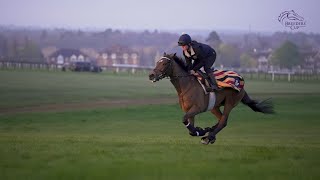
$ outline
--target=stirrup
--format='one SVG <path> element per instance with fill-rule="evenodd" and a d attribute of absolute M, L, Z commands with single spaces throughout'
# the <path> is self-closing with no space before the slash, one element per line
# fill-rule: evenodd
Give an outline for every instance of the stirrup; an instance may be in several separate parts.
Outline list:
<path fill-rule="evenodd" d="M 214 92 L 215 90 L 211 87 L 205 87 L 205 90 L 208 92 Z"/>
<path fill-rule="evenodd" d="M 215 87 L 211 85 L 212 86 L 208 87 L 205 88 L 207 92 L 212 92 L 220 90 L 221 89 L 217 86 Z"/>

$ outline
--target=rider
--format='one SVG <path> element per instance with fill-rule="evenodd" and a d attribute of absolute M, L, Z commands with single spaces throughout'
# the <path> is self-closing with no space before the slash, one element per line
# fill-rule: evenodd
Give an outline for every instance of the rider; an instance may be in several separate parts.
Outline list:
<path fill-rule="evenodd" d="M 178 45 L 182 47 L 183 53 L 184 56 L 186 60 L 187 68 L 190 72 L 192 74 L 193 74 L 197 71 L 202 67 L 203 67 L 211 82 L 211 88 L 207 89 L 207 91 L 211 91 L 218 90 L 217 81 L 216 83 L 215 77 L 213 73 L 213 67 L 211 70 L 211 68 L 214 63 L 216 59 L 216 53 L 214 49 L 208 45 L 197 42 L 198 41 L 191 40 L 191 37 L 187 34 L 182 34 L 179 39 L 178 41 Z M 192 62 L 193 59 L 193 64 Z"/>

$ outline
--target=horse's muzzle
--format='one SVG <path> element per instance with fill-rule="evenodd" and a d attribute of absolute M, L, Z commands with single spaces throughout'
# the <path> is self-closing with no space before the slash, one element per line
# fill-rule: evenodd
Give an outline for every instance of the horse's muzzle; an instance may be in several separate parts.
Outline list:
<path fill-rule="evenodd" d="M 157 78 L 156 74 L 153 70 L 152 72 L 150 72 L 149 76 L 149 80 L 151 80 L 153 82 L 159 81 L 159 78 Z"/>

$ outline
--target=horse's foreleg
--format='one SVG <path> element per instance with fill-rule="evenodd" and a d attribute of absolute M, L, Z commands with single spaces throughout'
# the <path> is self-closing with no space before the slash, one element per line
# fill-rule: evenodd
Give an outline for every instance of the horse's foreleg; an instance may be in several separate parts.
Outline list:
<path fill-rule="evenodd" d="M 189 118 L 188 117 L 188 122 L 192 125 L 194 126 L 195 117 L 194 116 Z"/>
<path fill-rule="evenodd" d="M 200 127 L 195 127 L 194 125 L 194 121 L 195 117 L 192 117 L 188 119 L 188 122 L 190 123 L 186 124 L 187 129 L 189 130 L 189 134 L 192 136 L 204 136 L 208 131 L 209 133 L 210 128 L 203 129 Z"/>
<path fill-rule="evenodd" d="M 184 116 L 183 119 L 183 123 L 189 131 L 189 134 L 192 136 L 203 136 L 205 135 L 207 131 L 206 131 L 199 127 L 194 127 L 194 121 L 195 115 L 199 114 L 201 112 L 196 109 L 198 108 L 192 108 L 194 109 L 190 109 Z"/>
<path fill-rule="evenodd" d="M 194 126 L 194 124 L 195 116 L 191 116 L 193 117 L 188 118 L 187 124 L 185 123 L 183 124 L 185 124 L 187 129 L 189 130 L 189 134 L 192 136 L 197 136 L 196 129 Z"/>

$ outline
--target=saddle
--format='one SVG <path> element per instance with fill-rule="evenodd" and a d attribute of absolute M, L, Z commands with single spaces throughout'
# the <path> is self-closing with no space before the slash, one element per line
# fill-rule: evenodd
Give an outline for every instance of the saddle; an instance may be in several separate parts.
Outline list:
<path fill-rule="evenodd" d="M 231 88 L 239 92 L 244 88 L 244 80 L 242 76 L 237 73 L 233 71 L 223 70 L 214 70 L 213 73 L 217 82 L 219 88 Z M 200 83 L 201 83 L 204 88 L 209 87 L 210 87 L 210 83 L 208 79 L 208 75 L 205 73 L 201 71 L 197 71 L 197 72 L 195 75 Z"/>

